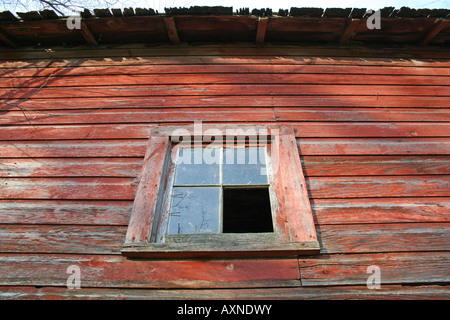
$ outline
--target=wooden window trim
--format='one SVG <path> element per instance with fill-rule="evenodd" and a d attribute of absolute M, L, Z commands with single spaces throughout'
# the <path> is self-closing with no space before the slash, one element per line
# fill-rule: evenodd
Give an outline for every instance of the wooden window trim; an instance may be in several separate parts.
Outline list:
<path fill-rule="evenodd" d="M 294 129 L 290 127 L 267 125 L 241 125 L 237 126 L 215 125 L 203 125 L 199 133 L 193 125 L 185 127 L 165 126 L 156 126 L 151 129 L 143 165 L 129 223 L 122 254 L 128 257 L 156 258 L 241 257 L 287 257 L 303 254 L 307 255 L 319 253 L 320 247 L 317 237 L 311 208 L 296 141 Z M 274 170 L 271 185 L 275 198 L 272 204 L 275 230 L 274 234 L 236 234 L 192 235 L 188 243 L 178 240 L 176 236 L 171 236 L 170 240 L 162 243 L 157 240 L 158 229 L 163 222 L 161 218 L 165 200 L 164 196 L 168 181 L 172 143 L 169 136 L 178 129 L 187 130 L 192 138 L 200 138 L 204 141 L 210 139 L 209 129 L 222 131 L 239 129 L 244 130 L 252 128 L 267 131 L 268 135 L 276 138 L 271 140 L 272 148 L 277 149 L 279 170 Z"/>

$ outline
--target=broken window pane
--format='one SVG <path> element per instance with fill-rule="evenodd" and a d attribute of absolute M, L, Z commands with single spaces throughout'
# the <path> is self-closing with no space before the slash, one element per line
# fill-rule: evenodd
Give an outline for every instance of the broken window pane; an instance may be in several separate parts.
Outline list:
<path fill-rule="evenodd" d="M 223 188 L 223 233 L 246 233 L 269 232 L 273 232 L 273 227 L 269 191 L 268 187 L 245 187 Z"/>
<path fill-rule="evenodd" d="M 172 197 L 171 206 L 169 214 L 168 234 L 185 234 L 208 233 L 219 233 L 220 229 L 220 224 L 219 220 L 220 212 L 220 187 L 174 187 Z"/>
<path fill-rule="evenodd" d="M 222 171 L 223 177 L 223 185 L 243 185 L 264 184 L 268 183 L 266 168 L 265 153 L 265 147 L 253 147 L 241 148 L 224 148 L 223 153 L 223 167 Z"/>

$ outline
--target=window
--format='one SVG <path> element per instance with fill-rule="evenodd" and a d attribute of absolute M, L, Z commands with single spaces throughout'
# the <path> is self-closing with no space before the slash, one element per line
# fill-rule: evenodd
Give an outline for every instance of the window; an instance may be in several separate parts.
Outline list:
<path fill-rule="evenodd" d="M 126 256 L 163 258 L 200 257 L 217 257 L 286 256 L 318 253 L 319 247 L 293 129 L 268 126 L 241 126 L 237 127 L 206 126 L 196 123 L 193 128 L 180 128 L 167 126 L 154 128 L 149 139 L 147 150 L 124 246 L 121 252 Z"/>
<path fill-rule="evenodd" d="M 169 198 L 167 236 L 185 234 L 210 233 L 240 233 L 273 232 L 269 190 L 269 178 L 267 174 L 266 157 L 266 147 L 244 146 L 214 147 L 214 148 L 177 145 L 172 151 L 175 155 L 173 184 L 166 192 Z"/>

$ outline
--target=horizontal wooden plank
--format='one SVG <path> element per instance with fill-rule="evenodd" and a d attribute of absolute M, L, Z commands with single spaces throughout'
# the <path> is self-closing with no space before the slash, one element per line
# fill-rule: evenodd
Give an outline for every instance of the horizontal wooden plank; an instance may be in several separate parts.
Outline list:
<path fill-rule="evenodd" d="M 63 76 L 53 77 L 53 74 L 46 77 L 30 77 L 18 78 L 0 77 L 0 88 L 40 88 L 45 82 L 45 88 L 67 87 L 112 86 L 119 86 L 164 85 L 185 85 L 202 84 L 206 85 L 217 84 L 275 84 L 302 85 L 306 84 L 317 85 L 325 84 L 330 85 L 353 85 L 363 83 L 367 85 L 403 85 L 426 86 L 446 86 L 450 85 L 450 77 L 446 76 L 399 75 L 341 74 L 314 74 L 309 73 L 297 74 L 265 73 L 250 73 L 242 74 L 230 73 L 217 74 L 196 73 L 192 74 L 128 74 L 124 75 L 118 74 L 113 76 L 109 75 Z"/>
<path fill-rule="evenodd" d="M 31 123 L 35 125 L 52 124 L 127 123 L 169 123 L 186 121 L 186 119 L 200 119 L 204 121 L 228 122 L 237 121 L 269 122 L 280 121 L 353 121 L 357 122 L 361 121 L 388 122 L 398 121 L 405 122 L 417 122 L 432 121 L 439 122 L 450 121 L 450 109 L 388 109 L 338 108 L 321 108 L 317 109 L 307 108 L 270 108 L 266 107 L 236 108 L 186 108 L 145 109 L 105 109 L 97 110 L 85 109 L 81 110 L 29 111 L 17 108 L 12 108 L 8 111 L 0 112 L 0 124 L 9 125 L 27 125 Z"/>
<path fill-rule="evenodd" d="M 309 187 L 310 196 L 313 198 L 356 198 L 379 197 L 426 197 L 437 196 L 446 197 L 450 196 L 450 175 L 433 175 L 427 176 L 366 176 L 344 177 L 309 177 L 307 183 Z"/>
<path fill-rule="evenodd" d="M 294 127 L 296 131 L 296 138 L 331 137 L 450 137 L 450 124 L 446 123 L 406 123 L 396 122 L 386 123 L 382 122 L 378 123 L 341 122 L 337 123 L 327 122 L 308 122 L 304 123 L 292 123 L 286 124 Z"/>
<path fill-rule="evenodd" d="M 137 177 L 141 169 L 143 160 L 142 158 L 74 158 L 66 159 L 40 158 L 38 159 L 3 159 L 0 163 L 0 178 L 3 177 Z"/>
<path fill-rule="evenodd" d="M 383 286 L 387 284 L 440 283 L 450 282 L 450 275 L 448 271 L 450 268 L 450 253 L 446 252 L 416 252 L 412 253 L 399 253 L 336 255 L 323 255 L 319 257 L 314 257 L 306 258 L 300 257 L 299 262 L 301 273 L 302 286 L 322 286 L 345 285 L 365 285 L 371 273 L 367 273 L 368 266 L 378 266 L 380 269 L 380 285 Z"/>
<path fill-rule="evenodd" d="M 450 198 L 437 197 L 429 198 L 368 198 L 346 199 L 312 199 L 311 201 L 316 223 L 320 225 L 349 224 L 365 224 L 388 223 L 411 222 L 450 222 L 450 217 L 448 213 L 450 209 Z"/>
<path fill-rule="evenodd" d="M 113 109 L 66 111 L 49 111 L 45 112 L 41 111 L 34 112 L 30 111 L 16 111 L 0 112 L 0 124 L 13 125 L 23 124 L 28 125 L 32 123 L 37 125 L 42 124 L 76 124 L 99 123 L 162 123 L 183 122 L 189 119 L 204 119 L 201 121 L 246 121 L 246 119 L 252 119 L 256 121 L 269 122 L 274 121 L 274 115 L 273 110 L 260 108 L 238 108 L 232 109 L 210 108 L 201 109 L 179 108 L 168 108 L 166 109 L 153 109 L 149 110 L 141 109 Z M 441 117 L 444 114 L 440 113 Z"/>
<path fill-rule="evenodd" d="M 289 96 L 285 95 L 271 96 L 248 96 L 251 92 L 238 96 L 195 96 L 178 96 L 162 97 L 154 96 L 150 99 L 138 97 L 128 98 L 115 97 L 101 98 L 80 98 L 74 97 L 70 99 L 37 99 L 27 100 L 10 98 L 1 104 L 3 111 L 11 110 L 20 111 L 15 105 L 19 106 L 24 110 L 31 110 L 92 109 L 109 109 L 116 108 L 120 109 L 155 108 L 186 107 L 194 108 L 219 107 L 312 107 L 316 109 L 324 107 L 356 107 L 379 108 L 383 111 L 391 112 L 385 108 L 450 108 L 450 100 L 446 97 L 438 97 L 430 96 L 425 99 L 418 99 L 413 96 L 397 96 L 393 98 L 389 96 L 343 96 L 326 94 L 317 96 Z"/>
<path fill-rule="evenodd" d="M 319 225 L 334 224 L 360 224 L 383 223 L 414 222 L 450 222 L 448 214 L 450 206 L 450 198 L 392 198 L 348 199 L 312 199 L 312 206 L 315 220 Z M 132 201 L 109 201 L 37 200 L 4 200 L 0 201 L 0 223 L 7 224 L 70 224 L 127 225 L 131 211 Z"/>
<path fill-rule="evenodd" d="M 255 49 L 254 43 L 250 42 L 243 42 L 239 43 L 213 43 L 194 46 L 187 43 L 184 43 L 179 46 L 182 49 L 190 49 L 196 51 L 201 54 L 202 50 L 214 50 L 217 52 L 213 56 L 220 54 L 220 49 L 241 49 L 246 50 L 246 48 Z M 401 48 L 386 47 L 382 46 L 375 48 L 365 48 L 357 44 L 349 44 L 345 49 L 352 50 L 359 50 L 363 52 L 373 51 L 373 49 L 380 51 L 387 50 L 391 50 L 395 52 L 409 51 L 414 52 L 433 52 L 438 48 L 442 48 L 442 46 L 428 46 L 426 47 L 418 45 L 405 43 Z M 310 46 L 300 46 L 297 44 L 285 45 L 273 44 L 268 44 L 263 48 L 294 49 L 300 50 L 304 48 L 308 49 L 312 48 L 324 51 L 331 49 L 337 50 L 339 48 L 334 44 L 318 44 L 312 47 Z M 111 49 L 111 45 L 105 44 L 101 44 L 97 47 L 94 47 L 86 45 L 75 46 L 70 48 L 56 45 L 51 48 L 55 50 L 65 50 L 82 52 L 88 50 L 94 51 Z M 134 49 L 132 50 L 147 49 L 151 48 L 145 43 L 119 43 L 114 45 L 115 49 L 127 50 Z M 19 47 L 16 52 L 40 52 L 43 50 L 35 47 Z M 162 44 L 156 48 L 160 50 L 167 50 L 175 51 L 177 48 L 167 44 Z M 420 19 L 415 21 L 416 26 L 414 28 L 420 23 Z M 64 23 L 59 25 L 64 29 L 65 27 Z M 182 51 L 179 55 L 186 55 Z M 252 23 L 255 28 L 257 23 Z M 346 20 L 341 18 L 339 22 Z M 225 16 L 224 20 L 229 20 Z M 241 56 L 247 56 L 245 53 Z"/>
<path fill-rule="evenodd" d="M 261 299 L 266 300 L 350 300 L 354 299 L 407 300 L 450 300 L 450 294 L 447 286 L 435 285 L 416 286 L 384 285 L 379 290 L 370 290 L 365 286 L 343 286 L 283 288 L 229 289 L 204 289 L 200 290 L 194 289 L 172 290 L 132 289 L 124 290 L 120 288 L 109 288 L 105 289 L 91 288 L 84 288 L 73 290 L 58 287 L 10 286 L 0 288 L 0 299 L 17 300 L 45 300 L 49 299 L 68 300 L 121 300 L 125 299 L 134 300 L 182 300 L 203 299 L 208 300 L 215 299 L 226 300 L 230 299 L 251 300 Z"/>
<path fill-rule="evenodd" d="M 370 175 L 416 175 L 439 174 L 450 174 L 450 156 L 303 156 L 303 163 L 306 176 L 347 176 Z"/>
<path fill-rule="evenodd" d="M 312 199 L 312 206 L 316 222 L 322 225 L 328 224 L 379 223 L 410 222 L 449 222 L 448 212 L 450 205 L 450 198 L 373 198 L 369 199 Z M 127 225 L 133 201 L 69 201 L 47 200 L 3 200 L 0 204 L 0 223 L 16 224 L 76 224 Z"/>
<path fill-rule="evenodd" d="M 450 137 L 450 123 L 403 123 L 397 122 L 385 123 L 333 122 L 318 122 L 290 123 L 276 122 L 280 125 L 294 128 L 296 132 L 296 137 L 302 138 L 369 137 Z M 4 126 L 0 127 L 0 140 L 48 140 L 81 139 L 144 139 L 149 137 L 151 124 L 98 124 L 76 125 L 34 125 L 29 118 L 31 124 L 27 126 Z M 200 114 L 197 119 L 193 117 L 190 118 L 188 123 L 174 123 L 173 125 L 186 127 L 187 124 L 192 128 L 195 121 L 203 121 Z M 226 128 L 226 124 L 216 124 L 217 128 Z M 249 121 L 251 117 L 249 114 Z M 247 124 L 250 122 L 243 122 Z"/>
<path fill-rule="evenodd" d="M 323 198 L 357 198 L 380 197 L 450 197 L 450 175 L 423 175 L 421 176 L 366 176 L 344 177 L 309 177 L 307 182 L 308 190 L 312 199 Z M 74 177 L 72 178 L 5 178 L 0 181 L 0 198 L 9 199 L 79 199 L 102 200 L 106 199 L 117 200 L 130 200 L 134 199 L 137 178 L 96 178 Z"/>
<path fill-rule="evenodd" d="M 311 197 L 315 199 L 320 198 L 356 198 L 379 197 L 410 197 L 449 196 L 450 175 L 422 175 L 420 176 L 370 176 L 338 177 L 309 177 L 307 183 Z M 6 199 L 83 199 L 100 200 L 104 199 L 121 200 L 133 200 L 137 178 L 82 178 L 75 177 L 73 178 L 4 178 L 1 183 L 0 197 Z"/>
<path fill-rule="evenodd" d="M 329 253 L 373 253 L 396 252 L 429 251 L 450 251 L 450 227 L 445 223 L 401 223 L 397 224 L 377 224 L 323 225 L 316 227 L 322 254 Z M 116 254 L 120 255 L 120 251 L 124 242 L 126 230 L 126 226 L 46 225 L 2 225 L 0 232 L 0 244 L 1 252 L 8 253 L 41 253 Z"/>
<path fill-rule="evenodd" d="M 304 138 L 302 139 L 296 139 L 301 155 L 439 155 L 448 155 L 450 148 L 450 139 L 444 138 L 404 138 L 364 139 L 360 138 L 346 139 L 313 139 Z"/>
<path fill-rule="evenodd" d="M 379 108 L 375 109 L 363 108 L 300 108 L 284 108 L 274 107 L 274 114 L 278 121 L 360 121 L 387 122 L 400 121 L 404 122 L 413 121 L 419 122 L 434 121 L 450 121 L 450 115 L 446 109 L 433 109 L 389 108 Z"/>
<path fill-rule="evenodd" d="M 327 84 L 259 84 L 212 84 L 202 85 L 194 84 L 172 85 L 157 84 L 151 85 L 109 86 L 85 86 L 82 90 L 78 87 L 45 87 L 46 79 L 41 79 L 38 84 L 43 88 L 26 88 L 0 89 L 0 95 L 9 99 L 51 99 L 58 98 L 93 97 L 112 98 L 116 97 L 171 96 L 201 96 L 206 95 L 210 96 L 225 95 L 237 96 L 244 95 L 266 95 L 270 96 L 285 95 L 300 95 L 304 96 L 325 95 L 354 96 L 354 95 L 377 96 L 450 96 L 450 87 L 438 85 L 431 86 L 387 85 L 376 85 L 354 84 L 349 85 Z"/>
<path fill-rule="evenodd" d="M 100 139 L 123 139 L 146 139 L 149 137 L 150 127 L 149 125 L 77 125 L 55 126 L 42 126 L 30 125 L 26 127 L 22 126 L 0 127 L 0 140 L 44 140 L 67 139 Z"/>
<path fill-rule="evenodd" d="M 207 260 L 203 261 L 177 260 L 131 260 L 121 256 L 101 255 L 53 255 L 43 254 L 35 255 L 13 254 L 0 255 L 0 269 L 6 272 L 0 272 L 0 285 L 9 285 L 58 286 L 65 288 L 68 276 L 66 270 L 71 265 L 77 265 L 80 269 L 82 287 L 97 287 L 106 288 L 110 287 L 133 288 L 234 288 L 242 287 L 246 288 L 269 287 L 300 286 L 297 259 L 285 259 Z"/>
<path fill-rule="evenodd" d="M 130 215 L 133 201 L 78 201 L 68 200 L 64 201 L 56 200 L 8 200 L 2 199 L 0 202 L 0 224 L 52 224 L 57 225 L 70 224 L 75 225 L 79 224 L 86 225 L 117 225 L 124 226 L 128 225 Z"/>
<path fill-rule="evenodd" d="M 51 77 L 69 76 L 112 75 L 189 74 L 234 74 L 238 75 L 255 73 L 292 74 L 345 74 L 384 75 L 449 76 L 450 72 L 447 68 L 438 67 L 404 66 L 393 66 L 396 62 L 382 66 L 370 66 L 358 65 L 356 58 L 351 65 L 328 64 L 287 64 L 277 61 L 282 59 L 287 60 L 288 56 L 280 59 L 253 59 L 253 64 L 238 63 L 249 59 L 224 59 L 217 61 L 210 59 L 199 60 L 197 64 L 179 64 L 186 59 L 181 56 L 178 60 L 172 59 L 165 64 L 150 64 L 155 61 L 140 59 L 140 64 L 122 65 L 111 65 L 107 60 L 97 66 L 83 66 L 89 64 L 89 60 L 79 62 L 82 66 L 55 66 L 59 62 L 52 62 L 50 67 L 40 68 L 35 67 L 9 68 L 1 68 L 4 63 L 0 63 L 0 76 L 7 78 L 44 77 L 53 76 Z M 321 60 L 317 63 L 327 63 Z M 223 64 L 209 64 L 207 63 L 221 63 Z"/>
<path fill-rule="evenodd" d="M 351 138 L 303 138 L 297 140 L 301 156 L 310 155 L 421 155 L 448 155 L 450 148 L 450 139 L 446 138 L 375 138 L 371 139 Z M 0 158 L 39 158 L 44 157 L 48 158 L 71 157 L 144 157 L 147 139 L 121 139 L 119 140 L 71 140 L 63 141 L 59 140 L 39 141 L 0 141 Z"/>
<path fill-rule="evenodd" d="M 81 157 L 144 157 L 147 139 L 128 139 L 126 140 L 84 140 L 62 141 L 0 141 L 0 158 L 40 158 Z"/>
<path fill-rule="evenodd" d="M 403 223 L 401 224 L 373 224 L 369 225 L 365 224 L 341 225 L 322 225 L 317 228 L 319 241 L 321 244 L 321 254 L 330 253 L 374 253 L 397 252 L 424 251 L 450 251 L 450 227 L 448 223 Z"/>
<path fill-rule="evenodd" d="M 0 251 L 4 253 L 79 253 L 102 254 L 120 254 L 120 250 L 124 240 L 126 231 L 126 226 L 108 226 L 52 225 L 3 225 L 0 229 Z"/>
<path fill-rule="evenodd" d="M 133 200 L 135 196 L 135 191 L 138 180 L 137 178 L 6 178 L 0 181 L 0 199 L 35 199 L 82 200 Z"/>
<path fill-rule="evenodd" d="M 96 59 L 84 58 L 86 59 L 68 58 L 53 60 L 40 59 L 34 60 L 0 60 L 0 68 L 5 69 L 14 69 L 33 68 L 34 70 L 49 69 L 50 73 L 43 73 L 47 76 L 56 68 L 92 67 L 135 66 L 156 66 L 163 65 L 167 66 L 188 65 L 214 65 L 221 64 L 229 66 L 232 65 L 263 65 L 271 67 L 278 65 L 286 65 L 305 66 L 314 65 L 337 66 L 370 66 L 377 67 L 381 66 L 385 67 L 418 68 L 442 68 L 449 67 L 450 63 L 446 60 L 414 59 L 406 59 L 389 57 L 389 59 L 378 58 L 336 57 L 329 56 L 325 57 L 311 56 L 277 55 L 276 57 L 264 55 L 253 56 L 249 55 L 236 55 L 230 56 L 222 55 L 210 55 L 201 54 L 188 56 L 184 55 L 143 56 L 131 57 L 127 56 L 123 56 L 119 59 L 104 57 Z M 76 46 L 72 51 L 77 51 Z"/>
<path fill-rule="evenodd" d="M 388 58 L 392 59 L 399 58 L 432 59 L 445 59 L 450 56 L 446 51 L 424 48 L 417 50 L 412 50 L 409 48 L 396 49 L 384 48 L 372 48 L 357 46 L 348 46 L 345 48 L 338 48 L 335 46 L 309 47 L 289 46 L 266 46 L 262 48 L 235 45 L 213 46 L 191 46 L 183 45 L 176 48 L 164 46 L 160 46 L 151 48 L 133 48 L 124 46 L 113 48 L 109 48 L 106 51 L 101 48 L 92 48 L 79 46 L 77 50 L 55 47 L 48 51 L 40 50 L 32 51 L 28 50 L 11 52 L 7 51 L 3 51 L 0 56 L 0 60 L 63 59 L 71 59 L 75 58 L 82 59 L 88 58 L 123 57 L 158 56 L 192 56 L 205 55 L 209 56 L 213 55 L 226 56 L 286 56 L 347 57 Z"/>

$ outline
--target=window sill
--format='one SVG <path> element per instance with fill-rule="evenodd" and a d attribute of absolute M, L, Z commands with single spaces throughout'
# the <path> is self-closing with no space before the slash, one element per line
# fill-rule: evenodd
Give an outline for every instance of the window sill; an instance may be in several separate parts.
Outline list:
<path fill-rule="evenodd" d="M 249 258 L 282 257 L 286 258 L 301 255 L 309 255 L 318 254 L 320 250 L 320 246 L 318 241 L 291 242 L 280 243 L 276 242 L 262 242 L 258 243 L 250 242 L 234 241 L 219 243 L 204 242 L 199 242 L 181 243 L 183 242 L 155 243 L 128 243 L 123 246 L 121 253 L 127 257 L 151 258 L 158 259 L 178 259 L 201 258 Z"/>

